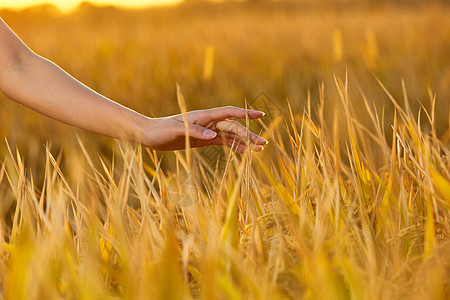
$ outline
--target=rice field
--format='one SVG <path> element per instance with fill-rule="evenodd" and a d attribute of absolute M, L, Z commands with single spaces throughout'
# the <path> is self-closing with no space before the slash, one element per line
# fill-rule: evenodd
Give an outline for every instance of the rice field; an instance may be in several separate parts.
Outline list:
<path fill-rule="evenodd" d="M 449 6 L 435 2 L 424 4 L 384 4 L 238 3 L 193 4 L 137 10 L 94 7 L 85 3 L 71 14 L 62 14 L 48 6 L 17 12 L 2 10 L 0 15 L 34 51 L 52 60 L 86 84 L 109 97 L 152 117 L 180 113 L 179 102 L 190 110 L 225 105 L 234 105 L 265 110 L 266 116 L 259 121 L 243 122 L 271 142 L 263 152 L 238 154 L 218 146 L 174 152 L 159 152 L 87 133 L 47 119 L 0 96 L 0 164 L 0 292 L 2 299 L 448 299 L 450 295 L 450 160 L 450 31 Z"/>

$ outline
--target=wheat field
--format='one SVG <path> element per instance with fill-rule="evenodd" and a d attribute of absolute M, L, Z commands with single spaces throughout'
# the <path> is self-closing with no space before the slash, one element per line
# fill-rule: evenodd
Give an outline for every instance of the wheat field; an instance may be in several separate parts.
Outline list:
<path fill-rule="evenodd" d="M 54 122 L 0 96 L 0 186 L 0 294 L 3 299 L 448 299 L 450 295 L 450 159 L 450 17 L 450 7 L 436 2 L 405 4 L 328 3 L 324 2 L 186 3 L 182 6 L 127 10 L 83 4 L 71 14 L 62 14 L 48 5 L 18 12 L 1 10 L 0 15 L 34 51 L 54 61 L 84 83 L 111 98 L 152 117 L 179 113 L 178 103 L 184 101 L 189 110 L 225 105 L 234 105 L 265 110 L 266 116 L 259 121 L 243 122 L 271 142 L 263 152 L 238 154 L 218 146 L 174 152 L 159 152 L 91 134 Z"/>

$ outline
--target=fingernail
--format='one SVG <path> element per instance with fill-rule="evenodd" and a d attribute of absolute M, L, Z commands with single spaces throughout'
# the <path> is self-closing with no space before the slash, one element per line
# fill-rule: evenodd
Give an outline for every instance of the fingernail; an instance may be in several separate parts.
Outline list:
<path fill-rule="evenodd" d="M 255 145 L 251 151 L 252 152 L 259 152 L 263 150 L 265 150 L 263 149 L 265 148 L 260 145 Z"/>
<path fill-rule="evenodd" d="M 207 137 L 208 138 L 213 138 L 217 136 L 217 132 L 207 129 L 206 128 L 203 132 L 203 136 Z"/>
<path fill-rule="evenodd" d="M 262 141 L 266 144 L 270 143 L 268 141 L 268 140 L 265 139 L 261 137 L 258 137 L 258 139 Z"/>
<path fill-rule="evenodd" d="M 253 112 L 259 114 L 261 117 L 265 115 L 265 113 L 261 111 L 253 110 Z"/>

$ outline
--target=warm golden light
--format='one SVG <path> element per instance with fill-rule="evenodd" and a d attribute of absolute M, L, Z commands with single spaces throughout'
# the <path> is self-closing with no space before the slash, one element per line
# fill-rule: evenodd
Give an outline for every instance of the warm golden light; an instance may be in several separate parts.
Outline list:
<path fill-rule="evenodd" d="M 8 8 L 19 9 L 24 8 L 30 6 L 43 4 L 48 3 L 52 4 L 56 6 L 60 9 L 64 11 L 68 11 L 74 8 L 84 0 L 9 0 L 7 1 L 0 1 L 0 8 Z M 123 7 L 142 7 L 154 5 L 168 5 L 178 3 L 183 0 L 129 0 L 125 1 L 121 0 L 93 0 L 89 2 L 100 5 L 111 5 Z"/>

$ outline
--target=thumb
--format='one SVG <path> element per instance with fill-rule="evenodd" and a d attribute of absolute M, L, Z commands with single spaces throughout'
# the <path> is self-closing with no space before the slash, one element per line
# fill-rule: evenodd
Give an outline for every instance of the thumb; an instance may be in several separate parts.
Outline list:
<path fill-rule="evenodd" d="M 217 132 L 214 131 L 206 128 L 199 125 L 190 125 L 189 128 L 189 133 L 190 137 L 203 140 L 209 140 L 214 138 L 217 136 Z"/>

